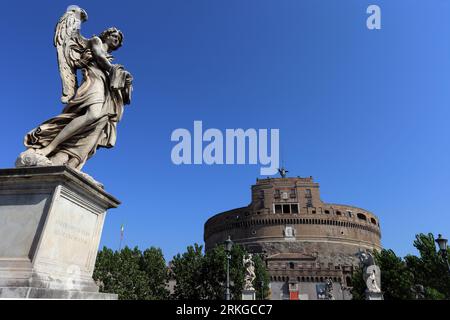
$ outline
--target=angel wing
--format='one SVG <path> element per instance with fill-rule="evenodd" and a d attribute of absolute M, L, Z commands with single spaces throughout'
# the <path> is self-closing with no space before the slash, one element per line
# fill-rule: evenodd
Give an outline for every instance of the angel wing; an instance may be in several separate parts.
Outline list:
<path fill-rule="evenodd" d="M 65 105 L 74 96 L 78 86 L 76 71 L 81 55 L 86 48 L 87 40 L 80 35 L 80 31 L 81 23 L 87 20 L 87 14 L 84 10 L 77 6 L 69 6 L 66 11 L 66 12 L 60 19 L 55 29 L 54 42 L 57 52 L 59 70 L 62 81 L 62 95 L 61 100 Z"/>

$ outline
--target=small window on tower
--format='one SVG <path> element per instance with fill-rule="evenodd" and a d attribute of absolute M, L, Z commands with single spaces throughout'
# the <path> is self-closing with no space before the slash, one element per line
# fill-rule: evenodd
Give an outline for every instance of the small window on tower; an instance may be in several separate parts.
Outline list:
<path fill-rule="evenodd" d="M 359 219 L 366 221 L 367 219 L 367 218 L 364 214 L 360 213 L 358 213 L 357 216 Z"/>
<path fill-rule="evenodd" d="M 282 206 L 278 204 L 279 205 L 275 205 L 275 213 L 282 213 Z"/>
<path fill-rule="evenodd" d="M 276 198 L 280 198 L 280 190 L 276 189 L 274 192 L 274 197 Z"/>
<path fill-rule="evenodd" d="M 296 190 L 295 189 L 291 189 L 290 192 L 290 198 L 295 198 L 296 196 Z"/>
<path fill-rule="evenodd" d="M 307 199 L 308 198 L 312 197 L 311 193 L 311 189 L 306 189 L 305 191 Z"/>

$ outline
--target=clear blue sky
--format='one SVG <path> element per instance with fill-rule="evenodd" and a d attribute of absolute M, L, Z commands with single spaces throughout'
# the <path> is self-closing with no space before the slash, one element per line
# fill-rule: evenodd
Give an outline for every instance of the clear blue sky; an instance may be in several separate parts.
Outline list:
<path fill-rule="evenodd" d="M 318 1 L 282 0 L 185 0 L 110 1 L 12 1 L 0 21 L 2 74 L 0 81 L 2 114 L 0 121 L 2 130 L 0 168 L 12 167 L 16 157 L 24 149 L 22 142 L 25 133 L 63 109 L 59 101 L 61 88 L 52 38 L 55 24 L 69 4 L 78 4 L 88 12 L 90 20 L 83 25 L 82 33 L 86 36 L 98 34 L 107 27 L 115 25 L 125 33 L 125 44 L 114 56 L 135 75 L 134 98 L 118 128 L 118 143 L 114 149 L 100 151 L 87 164 L 85 171 L 104 183 L 107 190 L 122 201 L 120 208 L 109 211 L 103 233 L 102 244 L 114 248 L 119 246 L 120 224 L 125 223 L 125 245 L 142 247 L 160 246 L 168 259 L 194 242 L 203 243 L 203 224 L 214 213 L 249 204 L 251 186 L 259 174 L 259 166 L 174 166 L 171 161 L 171 132 L 178 127 L 192 129 L 193 120 L 202 120 L 206 128 L 280 128 L 283 160 L 292 175 L 313 176 L 321 185 L 321 193 L 323 201 L 349 204 L 368 209 L 380 217 L 384 246 L 393 249 L 400 255 L 415 252 L 412 243 L 416 232 L 442 233 L 450 238 L 449 203 L 450 177 L 450 2 L 442 0 L 400 0 L 394 1 L 338 0 Z M 382 31 L 369 31 L 365 25 L 368 4 L 378 4 L 382 10 Z"/>

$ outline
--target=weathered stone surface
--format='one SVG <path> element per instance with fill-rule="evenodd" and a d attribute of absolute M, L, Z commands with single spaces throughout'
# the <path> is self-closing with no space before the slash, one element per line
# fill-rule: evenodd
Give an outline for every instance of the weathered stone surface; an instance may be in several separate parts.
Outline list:
<path fill-rule="evenodd" d="M 107 209 L 117 207 L 120 202 L 93 182 L 87 179 L 77 171 L 65 166 L 49 166 L 0 170 L 0 233 L 2 237 L 0 244 L 0 298 L 14 295 L 23 296 L 24 290 L 37 297 L 41 295 L 47 297 L 56 295 L 60 298 L 81 296 L 83 292 L 98 293 L 98 288 L 92 278 L 101 233 Z M 58 291 L 68 292 L 63 294 Z"/>
<path fill-rule="evenodd" d="M 93 292 L 89 292 L 69 290 L 57 290 L 40 288 L 20 287 L 0 287 L 0 295 L 1 299 L 62 299 L 95 300 L 117 300 L 118 296 L 116 294 L 112 294 Z"/>
<path fill-rule="evenodd" d="M 243 290 L 242 293 L 242 300 L 256 300 L 256 294 L 255 290 Z"/>
<path fill-rule="evenodd" d="M 36 153 L 35 149 L 30 148 L 20 154 L 17 159 L 15 163 L 15 166 L 19 168 L 20 167 L 44 166 L 48 166 L 53 165 L 52 161 L 45 156 L 42 155 L 38 153 Z"/>
<path fill-rule="evenodd" d="M 20 154 L 15 163 L 16 168 L 30 167 L 39 166 L 56 166 L 60 165 L 55 161 L 55 163 L 45 156 L 39 153 L 34 149 L 30 148 Z M 88 174 L 79 170 L 78 169 L 78 173 L 91 182 L 102 188 L 105 187 Z"/>

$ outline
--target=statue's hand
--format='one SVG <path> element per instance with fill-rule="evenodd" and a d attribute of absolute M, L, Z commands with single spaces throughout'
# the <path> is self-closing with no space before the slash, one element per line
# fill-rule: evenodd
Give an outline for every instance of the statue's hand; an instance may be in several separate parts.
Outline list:
<path fill-rule="evenodd" d="M 126 71 L 125 70 L 126 76 L 126 77 L 125 81 L 126 85 L 131 85 L 133 81 L 133 77 L 130 72 Z"/>
<path fill-rule="evenodd" d="M 81 53 L 80 59 L 77 62 L 78 67 L 83 67 L 87 66 L 87 65 L 93 58 L 92 51 L 89 49 L 86 50 Z"/>

